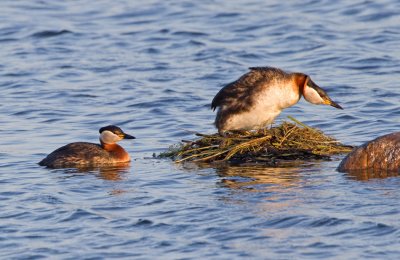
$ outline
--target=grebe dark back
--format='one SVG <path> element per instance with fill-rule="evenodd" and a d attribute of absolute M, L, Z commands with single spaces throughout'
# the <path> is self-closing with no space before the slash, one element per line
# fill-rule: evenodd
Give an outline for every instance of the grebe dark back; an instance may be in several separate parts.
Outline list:
<path fill-rule="evenodd" d="M 219 91 L 212 101 L 211 108 L 214 110 L 218 107 L 215 123 L 220 135 L 229 130 L 250 130 L 263 128 L 272 123 L 282 110 L 296 104 L 303 94 L 305 100 L 313 104 L 320 104 L 329 105 L 339 109 L 343 109 L 340 105 L 330 99 L 326 92 L 313 82 L 308 75 L 301 73 L 288 73 L 278 68 L 266 67 L 252 67 L 249 72 L 240 77 L 238 80 L 228 84 Z"/>
<path fill-rule="evenodd" d="M 119 145 L 115 143 L 123 139 L 135 139 L 135 137 L 125 133 L 118 127 L 113 125 L 107 126 L 99 129 L 100 137 L 100 144 L 81 142 L 74 142 L 61 147 L 51 153 L 39 163 L 39 165 L 54 168 L 79 167 L 109 165 L 122 163 L 126 163 L 130 161 L 130 155 Z"/>

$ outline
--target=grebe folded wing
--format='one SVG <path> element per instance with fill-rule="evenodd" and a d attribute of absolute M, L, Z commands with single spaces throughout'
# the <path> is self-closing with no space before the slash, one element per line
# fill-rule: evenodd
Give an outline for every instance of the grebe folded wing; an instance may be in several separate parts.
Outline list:
<path fill-rule="evenodd" d="M 214 111 L 218 107 L 224 106 L 229 106 L 229 109 L 235 112 L 246 111 L 250 109 L 255 101 L 255 99 L 263 86 L 268 85 L 269 77 L 265 77 L 257 70 L 252 70 L 242 76 L 237 80 L 230 83 L 223 87 L 216 95 L 212 101 L 211 107 Z"/>
<path fill-rule="evenodd" d="M 73 165 L 89 164 L 99 158 L 106 160 L 110 158 L 109 153 L 100 146 L 102 145 L 92 143 L 84 142 L 77 142 L 68 144 L 57 149 L 51 153 L 38 164 L 42 166 L 58 167 Z"/>

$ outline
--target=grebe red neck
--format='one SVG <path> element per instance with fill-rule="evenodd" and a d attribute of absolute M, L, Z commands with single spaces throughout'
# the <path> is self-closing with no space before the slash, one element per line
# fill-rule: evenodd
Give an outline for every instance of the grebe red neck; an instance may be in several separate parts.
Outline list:
<path fill-rule="evenodd" d="M 100 140 L 101 147 L 108 152 L 109 152 L 110 155 L 118 161 L 125 162 L 126 162 L 130 161 L 130 157 L 128 153 L 124 148 L 119 145 L 115 143 L 110 143 L 112 144 L 105 143 Z"/>
<path fill-rule="evenodd" d="M 118 149 L 118 147 L 122 148 L 121 146 L 116 143 L 104 143 L 101 139 L 100 141 L 101 147 L 105 150 L 111 152 L 117 149 Z"/>
<path fill-rule="evenodd" d="M 300 96 L 304 96 L 304 90 L 307 83 L 309 79 L 310 79 L 308 75 L 301 73 L 294 73 L 294 76 L 296 84 L 295 84 L 298 88 L 299 94 Z"/>

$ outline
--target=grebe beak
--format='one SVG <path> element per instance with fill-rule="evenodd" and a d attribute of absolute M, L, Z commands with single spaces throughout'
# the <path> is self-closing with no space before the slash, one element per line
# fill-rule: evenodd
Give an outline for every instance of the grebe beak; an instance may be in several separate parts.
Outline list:
<path fill-rule="evenodd" d="M 124 133 L 123 138 L 124 139 L 136 139 L 134 136 L 127 134 Z"/>
<path fill-rule="evenodd" d="M 307 83 L 307 85 L 316 91 L 322 99 L 324 105 L 329 105 L 338 109 L 343 109 L 339 104 L 330 99 L 330 98 L 325 91 L 316 84 L 310 79 L 309 80 Z"/>
<path fill-rule="evenodd" d="M 343 109 L 338 103 L 337 103 L 329 99 L 325 100 L 326 103 L 324 104 L 329 105 L 338 109 L 344 110 Z"/>

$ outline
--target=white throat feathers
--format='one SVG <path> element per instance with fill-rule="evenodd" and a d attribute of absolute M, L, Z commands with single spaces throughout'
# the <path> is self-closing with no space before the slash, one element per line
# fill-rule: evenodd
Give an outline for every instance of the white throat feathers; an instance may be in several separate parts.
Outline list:
<path fill-rule="evenodd" d="M 303 95 L 305 99 L 305 100 L 313 104 L 319 105 L 320 104 L 324 104 L 324 101 L 320 95 L 314 88 L 310 87 L 307 84 L 304 86 Z"/>
<path fill-rule="evenodd" d="M 123 139 L 119 136 L 110 131 L 106 130 L 102 132 L 101 132 L 100 136 L 100 140 L 104 143 L 108 144 L 112 144 L 117 142 Z"/>

